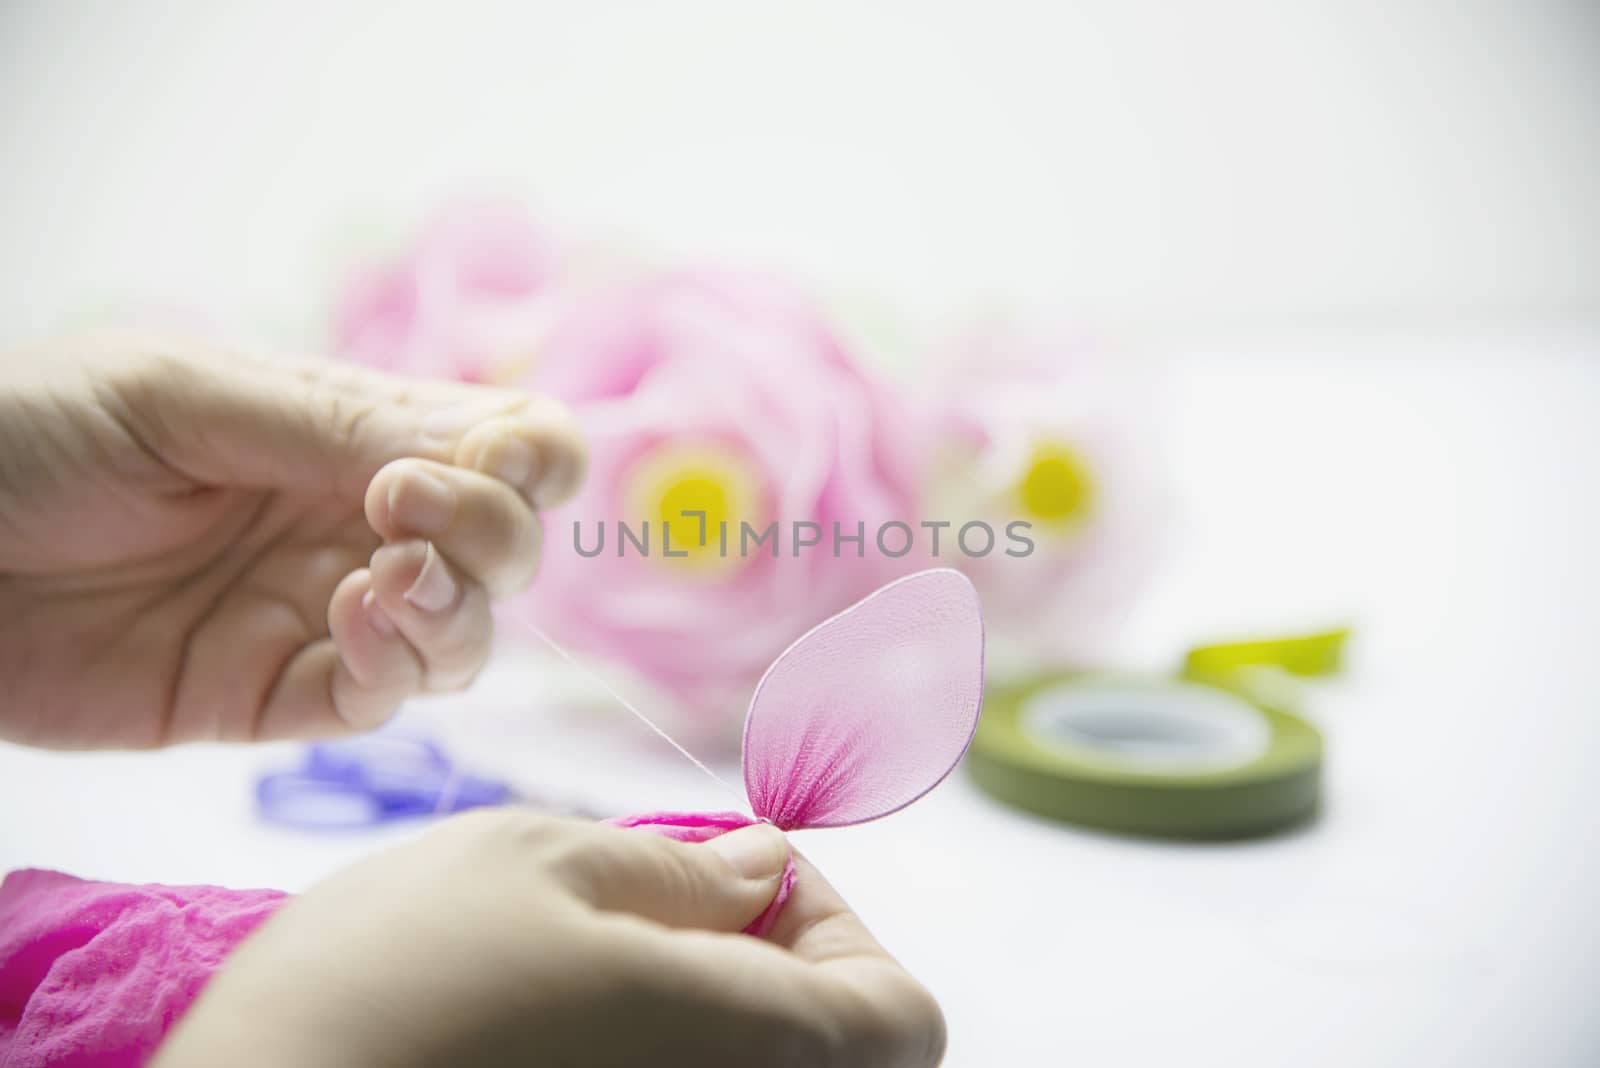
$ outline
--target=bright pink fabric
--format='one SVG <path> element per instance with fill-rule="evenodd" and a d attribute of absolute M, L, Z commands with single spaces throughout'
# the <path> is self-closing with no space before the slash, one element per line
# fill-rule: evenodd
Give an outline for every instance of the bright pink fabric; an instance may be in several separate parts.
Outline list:
<path fill-rule="evenodd" d="M 608 820 L 611 825 L 627 828 L 640 828 L 682 841 L 703 842 L 733 830 L 759 822 L 738 812 L 695 813 L 658 812 Z M 788 863 L 778 890 L 772 902 L 744 931 L 762 938 L 770 932 L 783 905 L 791 893 L 796 876 L 796 870 L 792 857 Z"/>
<path fill-rule="evenodd" d="M 0 1065 L 4 1068 L 132 1068 L 144 1063 L 232 950 L 283 903 L 287 895 L 277 890 L 233 890 L 209 886 L 127 885 L 85 881 L 58 872 L 25 870 L 11 873 L 0 886 Z"/>

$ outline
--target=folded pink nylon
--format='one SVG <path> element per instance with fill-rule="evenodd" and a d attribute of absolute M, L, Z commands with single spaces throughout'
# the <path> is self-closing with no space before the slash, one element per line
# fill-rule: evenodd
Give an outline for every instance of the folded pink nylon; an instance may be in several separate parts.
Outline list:
<path fill-rule="evenodd" d="M 756 823 L 754 819 L 740 813 L 729 811 L 710 813 L 657 812 L 607 820 L 610 825 L 626 828 L 639 828 L 681 841 L 703 842 L 733 830 Z M 797 874 L 792 857 L 787 863 L 781 882 L 774 898 L 767 908 L 744 929 L 745 933 L 763 938 L 770 932 L 783 905 L 791 893 Z"/>
<path fill-rule="evenodd" d="M 11 1068 L 132 1068 L 144 1064 L 228 955 L 287 899 L 280 890 L 234 890 L 210 886 L 128 885 L 86 881 L 53 871 L 24 870 L 10 873 L 0 885 L 0 1066 Z"/>

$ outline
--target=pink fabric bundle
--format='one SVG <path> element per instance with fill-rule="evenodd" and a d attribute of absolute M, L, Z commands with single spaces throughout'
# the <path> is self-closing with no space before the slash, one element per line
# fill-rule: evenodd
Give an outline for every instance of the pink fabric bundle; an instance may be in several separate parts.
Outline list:
<path fill-rule="evenodd" d="M 621 827 L 639 827 L 682 840 L 702 841 L 761 820 L 785 830 L 844 826 L 876 819 L 905 807 L 936 786 L 959 761 L 975 732 L 983 694 L 983 625 L 978 597 L 969 580 L 954 570 L 936 568 L 891 583 L 806 633 L 777 658 L 757 686 L 746 717 L 743 745 L 743 780 L 755 819 L 738 813 L 652 813 L 610 821 Z M 746 931 L 765 936 L 792 889 L 795 875 L 792 860 L 773 903 Z"/>
<path fill-rule="evenodd" d="M 8 875 L 0 886 L 0 1064 L 8 1068 L 131 1068 L 143 1064 L 229 953 L 281 905 L 287 895 L 275 890 L 232 890 L 207 886 L 126 885 L 84 881 L 56 872 L 26 869 Z"/>

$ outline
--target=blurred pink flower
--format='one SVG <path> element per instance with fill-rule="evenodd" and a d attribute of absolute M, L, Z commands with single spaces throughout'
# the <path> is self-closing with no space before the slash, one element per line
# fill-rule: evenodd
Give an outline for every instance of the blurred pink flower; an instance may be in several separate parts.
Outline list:
<path fill-rule="evenodd" d="M 596 292 L 568 309 L 543 346 L 528 385 L 561 398 L 574 407 L 590 438 L 589 480 L 576 501 L 547 518 L 546 558 L 527 608 L 553 636 L 572 648 L 622 662 L 678 699 L 686 728 L 700 727 L 703 741 L 732 740 L 750 691 L 771 660 L 804 631 L 893 577 L 916 569 L 915 551 L 898 559 L 879 554 L 872 540 L 881 522 L 899 520 L 915 526 L 927 449 L 919 424 L 895 393 L 861 367 L 810 304 L 772 280 L 735 274 L 679 273 Z M 618 544 L 617 520 L 653 527 L 649 558 Z M 794 523 L 814 523 L 821 544 L 794 555 Z M 744 540 L 741 522 L 758 534 L 778 524 L 779 551 Z M 846 541 L 834 556 L 835 523 L 846 538 L 864 529 L 864 545 Z M 605 549 L 593 557 L 578 553 L 574 525 L 585 553 L 593 550 L 602 523 Z M 669 530 L 676 559 L 662 556 L 661 524 Z M 703 546 L 701 520 L 681 516 L 684 509 L 705 511 Z M 728 523 L 727 551 L 721 551 L 719 522 Z"/>
<path fill-rule="evenodd" d="M 701 745 L 736 742 L 740 713 L 763 669 L 799 634 L 888 580 L 924 566 L 938 541 L 937 562 L 965 569 L 981 591 L 996 665 L 1029 668 L 1084 659 L 1146 569 L 1162 494 L 1147 448 L 1149 395 L 1108 374 L 1104 354 L 1057 333 L 989 327 L 963 337 L 944 371 L 925 370 L 915 406 L 861 366 L 849 345 L 806 299 L 772 279 L 735 273 L 681 272 L 623 281 L 585 278 L 516 205 L 491 202 L 460 206 L 437 216 L 400 257 L 367 271 L 350 286 L 339 306 L 336 343 L 344 356 L 387 369 L 522 387 L 552 394 L 573 406 L 591 441 L 591 472 L 578 500 L 546 518 L 546 560 L 524 609 L 564 647 L 627 667 L 677 700 L 680 730 L 697 728 Z M 883 552 L 877 537 L 887 523 L 909 528 L 887 538 L 900 557 Z M 818 543 L 796 551 L 797 523 Z M 961 534 L 974 521 L 994 531 L 993 545 L 981 531 Z M 636 536 L 623 547 L 619 520 Z M 948 523 L 935 539 L 928 523 Z"/>
<path fill-rule="evenodd" d="M 435 216 L 406 251 L 396 259 L 371 266 L 353 278 L 337 302 L 333 338 L 336 351 L 347 358 L 389 370 L 470 381 L 489 381 L 507 364 L 524 357 L 540 333 L 548 312 L 546 300 L 556 258 L 553 245 L 518 206 L 509 202 L 483 201 L 460 204 Z"/>
<path fill-rule="evenodd" d="M 960 524 L 980 519 L 997 533 L 995 550 L 982 556 L 961 555 L 954 564 L 969 574 L 982 598 L 994 665 L 1003 672 L 1082 663 L 1089 659 L 1135 591 L 1153 559 L 1164 502 L 1161 473 L 1154 457 L 1149 416 L 1157 391 L 1130 366 L 1112 367 L 1106 353 L 1064 331 L 989 325 L 960 338 L 928 385 L 927 405 L 937 422 L 939 441 L 927 497 L 927 514 Z"/>

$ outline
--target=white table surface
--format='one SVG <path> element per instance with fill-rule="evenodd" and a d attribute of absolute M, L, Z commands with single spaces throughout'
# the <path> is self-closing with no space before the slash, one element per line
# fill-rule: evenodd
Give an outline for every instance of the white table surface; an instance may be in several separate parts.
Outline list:
<path fill-rule="evenodd" d="M 1600 705 L 1591 667 L 1599 649 L 1600 334 L 1568 331 L 1493 337 L 1395 335 L 1219 346 L 1174 360 L 1169 438 L 1180 498 L 1169 556 L 1115 646 L 1123 665 L 1161 667 L 1188 641 L 1351 618 L 1358 628 L 1350 677 L 1319 692 L 1311 712 L 1327 732 L 1326 809 L 1311 827 L 1260 842 L 1196 845 L 1126 840 L 1039 822 L 987 800 L 960 773 L 915 807 L 872 826 L 798 836 L 878 933 L 941 998 L 951 1023 L 950 1065 L 1574 1065 L 1600 1062 L 1600 864 L 1596 863 Z M 292 747 L 191 747 L 157 754 L 67 755 L 0 748 L 0 867 L 49 866 L 104 879 L 298 887 L 408 831 L 320 837 L 267 828 L 252 816 L 254 774 L 292 758 Z M 544 696 L 547 661 L 509 645 L 471 695 L 417 706 L 406 714 L 439 729 L 463 759 L 527 785 L 617 812 L 675 804 L 725 807 L 715 788 L 619 714 L 563 715 Z"/>

